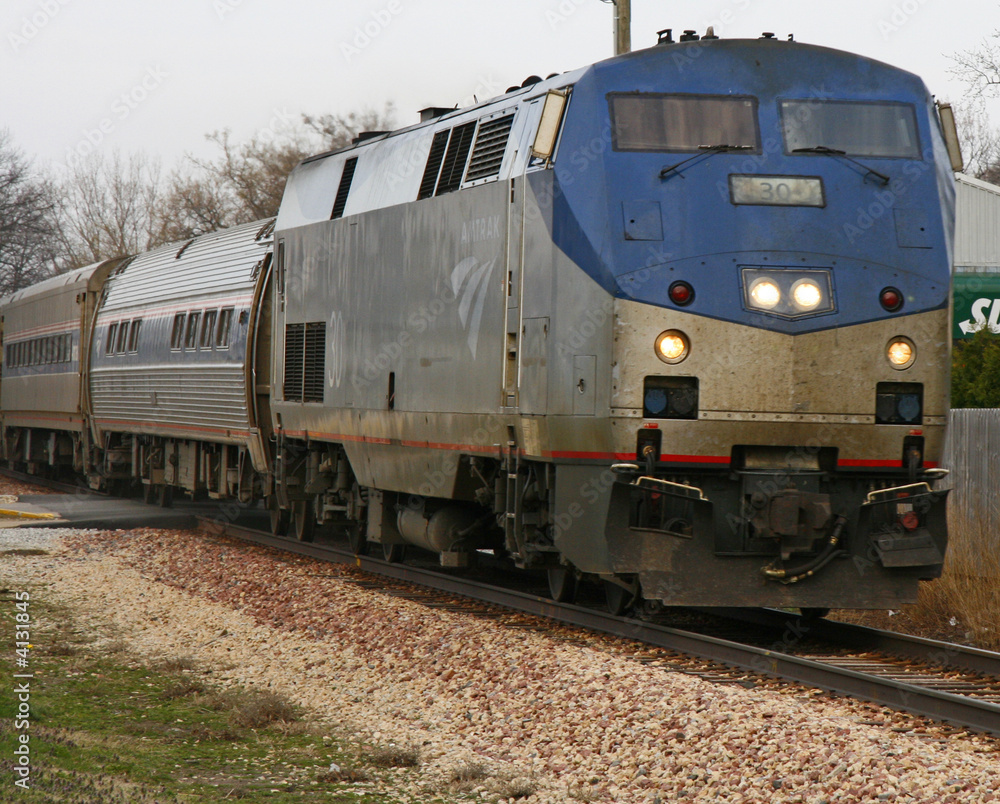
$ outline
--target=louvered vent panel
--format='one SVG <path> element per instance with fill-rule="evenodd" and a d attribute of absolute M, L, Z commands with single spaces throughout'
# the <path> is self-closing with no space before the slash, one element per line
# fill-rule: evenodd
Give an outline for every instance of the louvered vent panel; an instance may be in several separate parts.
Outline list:
<path fill-rule="evenodd" d="M 462 182 L 468 156 L 472 143 L 477 123 L 474 121 L 457 127 L 453 130 L 452 135 L 442 167 L 441 174 L 435 195 L 439 195 L 457 190 Z"/>
<path fill-rule="evenodd" d="M 345 209 L 358 159 L 357 156 L 346 161 L 344 166 L 333 209 L 331 219 L 342 218 Z"/>
<path fill-rule="evenodd" d="M 439 132 L 434 136 L 418 194 L 418 200 L 433 196 L 448 140 L 450 131 L 446 130 Z"/>
<path fill-rule="evenodd" d="M 325 343 L 326 327 L 325 322 L 307 323 L 305 334 L 305 361 L 302 400 L 306 402 L 322 402 L 324 398 L 325 376 Z"/>
<path fill-rule="evenodd" d="M 484 123 L 480 125 L 465 181 L 469 182 L 481 179 L 497 178 L 501 167 L 509 136 L 514 118 L 514 114 L 510 114 Z"/>
<path fill-rule="evenodd" d="M 286 324 L 285 339 L 285 351 L 283 396 L 286 401 L 302 401 L 303 393 L 304 340 L 305 332 L 305 324 Z"/>

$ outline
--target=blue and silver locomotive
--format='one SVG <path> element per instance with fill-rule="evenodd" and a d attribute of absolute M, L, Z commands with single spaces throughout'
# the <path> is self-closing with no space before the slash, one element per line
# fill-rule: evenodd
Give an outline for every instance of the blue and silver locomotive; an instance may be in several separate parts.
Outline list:
<path fill-rule="evenodd" d="M 509 556 L 518 567 L 547 570 L 552 596 L 567 600 L 581 577 L 602 580 L 614 610 L 639 600 L 709 606 L 888 607 L 914 600 L 919 580 L 939 576 L 946 546 L 945 491 L 935 489 L 946 421 L 950 350 L 948 316 L 953 219 L 952 168 L 938 111 L 921 79 L 871 59 L 790 41 L 671 37 L 650 48 L 513 88 L 498 98 L 461 110 L 428 109 L 417 126 L 362 136 L 349 148 L 307 159 L 291 173 L 273 231 L 246 227 L 242 281 L 251 307 L 230 314 L 242 364 L 240 422 L 193 422 L 159 432 L 165 413 L 114 431 L 124 416 L 100 416 L 94 465 L 108 448 L 127 458 L 144 483 L 266 499 L 274 529 L 310 539 L 319 524 L 346 527 L 356 551 L 377 543 L 392 560 L 409 544 L 437 553 L 446 565 L 464 565 L 483 548 Z M 150 302 L 164 322 L 140 330 L 163 341 L 136 346 L 179 366 L 178 353 L 219 336 L 174 333 L 166 317 L 191 312 L 166 297 Z M 142 258 L 111 275 L 107 301 L 146 298 L 125 287 Z M 92 364 L 104 368 L 107 346 L 95 343 Z M 162 406 L 170 395 L 157 389 L 149 404 Z M 114 382 L 128 383 L 127 360 Z M 163 280 L 163 294 L 185 292 Z"/>

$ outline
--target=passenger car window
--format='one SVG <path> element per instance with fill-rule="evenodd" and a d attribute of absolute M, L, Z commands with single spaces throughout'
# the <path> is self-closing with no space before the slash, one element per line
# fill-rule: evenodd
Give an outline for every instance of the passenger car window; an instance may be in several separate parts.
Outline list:
<path fill-rule="evenodd" d="M 760 140 L 757 118 L 757 99 L 749 96 L 670 95 L 654 93 L 611 93 L 608 97 L 611 115 L 613 148 L 617 151 L 656 151 L 691 152 L 714 146 L 725 145 L 734 149 L 760 151 Z"/>
<path fill-rule="evenodd" d="M 230 332 L 234 308 L 225 308 L 220 311 L 219 316 L 218 325 L 216 331 L 216 337 L 215 344 L 217 348 L 224 349 L 229 348 L 230 338 Z"/>
<path fill-rule="evenodd" d="M 110 356 L 114 354 L 118 326 L 117 322 L 109 325 L 105 350 L 105 354 Z"/>
<path fill-rule="evenodd" d="M 139 334 L 142 322 L 142 319 L 136 319 L 131 322 L 128 340 L 128 353 L 137 353 L 138 347 Z"/>
<path fill-rule="evenodd" d="M 184 329 L 186 313 L 177 313 L 174 317 L 171 335 L 171 339 L 170 348 L 174 350 L 179 350 L 183 347 Z"/>
<path fill-rule="evenodd" d="M 198 330 L 201 316 L 201 312 L 193 312 L 188 315 L 185 336 L 185 349 L 193 349 L 197 347 Z"/>
<path fill-rule="evenodd" d="M 200 348 L 204 349 L 208 349 L 212 348 L 215 326 L 218 313 L 216 310 L 207 310 L 204 314 L 199 343 Z"/>
<path fill-rule="evenodd" d="M 129 327 L 129 322 L 125 321 L 119 325 L 117 340 L 117 348 L 116 350 L 118 354 L 124 354 L 126 351 L 127 338 Z"/>

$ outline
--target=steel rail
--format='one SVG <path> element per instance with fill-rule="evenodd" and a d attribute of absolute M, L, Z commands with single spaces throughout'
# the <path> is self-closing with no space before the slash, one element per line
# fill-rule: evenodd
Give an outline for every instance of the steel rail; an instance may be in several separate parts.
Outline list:
<path fill-rule="evenodd" d="M 894 679 L 871 675 L 807 658 L 629 618 L 624 618 L 573 604 L 559 603 L 542 597 L 403 564 L 391 563 L 322 544 L 298 542 L 235 526 L 209 522 L 203 528 L 278 549 L 333 562 L 355 565 L 364 571 L 562 623 L 626 639 L 817 688 L 1000 736 L 1000 704 L 927 688 Z M 861 629 L 873 645 L 895 645 L 894 651 L 910 639 L 899 640 L 900 635 Z M 927 649 L 960 655 L 961 647 L 913 637 L 913 645 L 925 646 L 924 662 Z M 808 628 L 843 637 L 853 627 L 822 621 L 809 623 Z M 969 649 L 970 655 L 981 654 L 982 666 L 990 652 Z M 764 612 L 764 617 L 773 617 L 782 612 Z"/>
<path fill-rule="evenodd" d="M 107 497 L 111 495 L 90 488 L 89 486 L 66 482 L 18 471 L 5 466 L 0 466 L 0 475 L 31 485 L 71 494 L 84 494 Z"/>
<path fill-rule="evenodd" d="M 878 652 L 923 663 L 942 670 L 952 669 L 1000 678 L 1000 653 L 962 645 L 826 619 L 803 620 L 794 615 L 772 609 L 716 608 L 701 611 L 749 623 L 774 628 L 791 627 L 800 629 L 813 637 L 854 650 Z"/>

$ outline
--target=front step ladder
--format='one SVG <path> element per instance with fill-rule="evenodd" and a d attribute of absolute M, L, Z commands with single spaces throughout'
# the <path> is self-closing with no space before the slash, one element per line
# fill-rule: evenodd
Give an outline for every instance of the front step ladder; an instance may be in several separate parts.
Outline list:
<path fill-rule="evenodd" d="M 512 439 L 507 442 L 505 453 L 506 486 L 505 519 L 505 547 L 514 559 L 517 566 L 523 566 L 525 558 L 523 527 L 522 493 L 524 481 L 519 472 L 519 459 L 516 441 Z"/>

